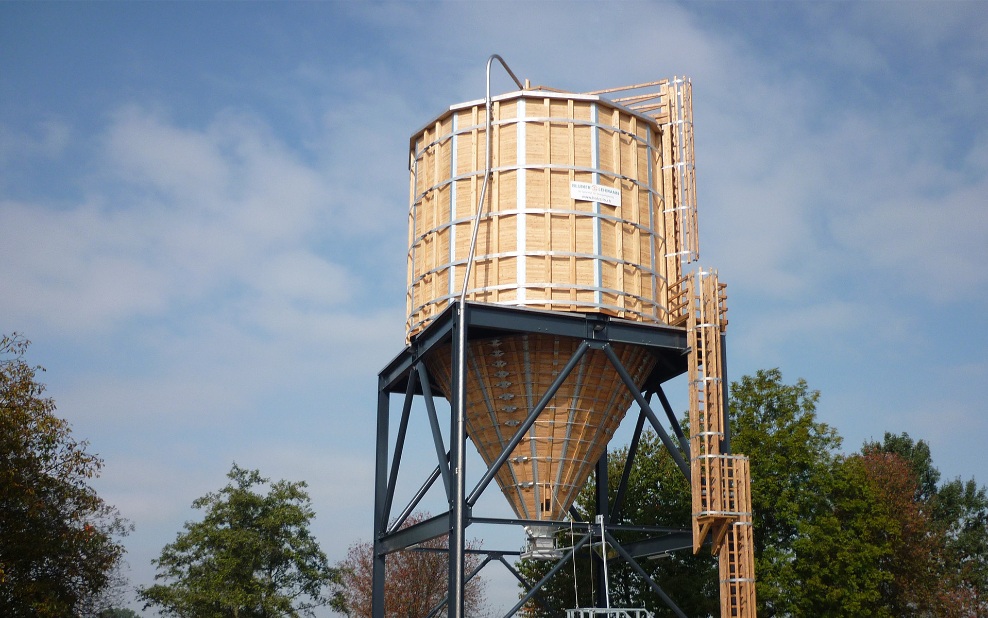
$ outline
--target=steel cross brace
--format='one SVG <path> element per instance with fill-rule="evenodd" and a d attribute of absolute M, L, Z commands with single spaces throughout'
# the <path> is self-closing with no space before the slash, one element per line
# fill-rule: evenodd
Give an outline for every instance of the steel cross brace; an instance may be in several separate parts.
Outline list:
<path fill-rule="evenodd" d="M 379 374 L 374 535 L 373 618 L 382 618 L 386 555 L 437 536 L 450 535 L 450 583 L 453 596 L 451 617 L 462 603 L 461 583 L 466 581 L 459 565 L 465 552 L 464 531 L 474 520 L 472 509 L 563 382 L 589 349 L 602 349 L 641 408 L 635 442 L 647 418 L 685 475 L 689 472 L 680 450 L 689 458 L 689 448 L 661 390 L 661 382 L 684 372 L 685 335 L 681 329 L 633 323 L 592 314 L 577 315 L 470 303 L 453 303 Z M 454 376 L 459 374 L 467 328 L 476 336 L 491 337 L 515 333 L 536 332 L 581 339 L 581 343 L 566 366 L 468 496 L 459 488 L 465 479 L 463 460 L 466 438 L 455 397 L 451 410 L 451 442 L 448 451 L 443 443 L 430 380 L 423 360 L 445 343 L 452 347 Z M 388 525 L 414 396 L 424 396 L 438 464 L 394 523 Z M 648 379 L 650 391 L 645 398 L 611 349 L 611 342 L 646 346 L 657 356 L 657 366 Z M 444 487 L 451 510 L 402 530 L 403 523 L 440 477 Z M 393 456 L 389 463 L 389 395 L 400 390 L 405 394 Z M 678 537 L 684 531 L 670 531 L 668 539 L 652 539 L 629 545 L 636 556 L 677 548 L 681 543 Z M 650 408 L 647 399 L 657 392 L 678 439 L 678 449 Z M 524 579 L 503 558 L 504 552 L 495 552 L 496 557 L 485 560 L 480 568 L 496 560 L 506 565 L 522 583 Z M 534 597 L 545 582 L 538 583 L 526 596 L 526 601 Z M 614 507 L 619 513 L 625 492 L 619 491 Z M 515 520 L 499 520 L 505 523 L 521 524 L 532 523 Z M 628 529 L 624 526 L 608 526 L 614 529 Z M 575 507 L 570 513 L 579 518 Z M 476 518 L 490 523 L 497 520 Z M 644 526 L 641 530 L 657 531 Z"/>

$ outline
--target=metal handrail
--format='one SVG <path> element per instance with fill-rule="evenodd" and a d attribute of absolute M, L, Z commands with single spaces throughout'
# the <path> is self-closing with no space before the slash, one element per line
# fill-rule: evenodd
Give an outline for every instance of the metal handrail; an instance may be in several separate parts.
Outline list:
<path fill-rule="evenodd" d="M 466 458 L 465 454 L 466 428 L 465 416 L 466 396 L 466 297 L 482 212 L 491 170 L 491 133 L 492 129 L 491 67 L 495 59 L 499 61 L 506 71 L 520 88 L 525 88 L 499 55 L 494 54 L 488 59 L 486 73 L 486 156 L 484 182 L 477 207 L 469 252 L 464 272 L 463 285 L 459 301 L 457 344 L 458 351 L 457 358 L 456 435 L 450 435 L 451 441 L 455 440 L 455 457 L 456 485 L 454 492 L 453 524 L 457 533 L 450 537 L 452 576 L 450 584 L 450 600 L 455 601 L 448 614 L 457 618 L 462 614 L 463 606 L 462 590 L 465 584 L 464 575 L 464 557 L 465 549 L 463 535 L 465 525 L 466 495 L 465 478 Z"/>
<path fill-rule="evenodd" d="M 485 140 L 485 169 L 484 180 L 478 202 L 466 266 L 460 298 L 461 305 L 465 302 L 468 286 L 468 282 L 473 260 L 478 235 L 480 218 L 482 214 L 485 197 L 491 172 L 492 144 L 491 132 L 492 127 L 491 67 L 494 60 L 498 61 L 520 89 L 524 89 L 524 86 L 498 54 L 493 54 L 488 59 L 486 69 L 486 92 L 485 103 L 486 117 Z"/>

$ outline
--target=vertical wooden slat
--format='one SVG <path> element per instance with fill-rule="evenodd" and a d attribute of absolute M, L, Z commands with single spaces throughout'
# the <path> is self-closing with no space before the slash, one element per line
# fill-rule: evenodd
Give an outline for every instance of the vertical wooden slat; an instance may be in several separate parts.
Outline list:
<path fill-rule="evenodd" d="M 543 216 L 545 237 L 551 239 L 553 235 L 553 217 L 550 211 L 555 196 L 553 192 L 552 179 L 553 172 L 547 165 L 543 170 L 543 176 L 545 185 L 544 200 L 542 204 L 544 211 Z M 553 161 L 556 153 L 552 146 L 554 135 L 554 125 L 551 120 L 551 99 L 543 98 L 543 112 L 546 119 L 543 123 L 545 138 L 544 146 L 545 150 L 544 161 Z M 542 258 L 544 269 L 544 281 L 543 296 L 547 301 L 543 306 L 544 310 L 551 308 L 554 297 L 554 292 L 550 286 L 553 277 L 552 266 L 552 257 L 548 251 Z"/>
<path fill-rule="evenodd" d="M 721 338 L 722 330 L 722 291 L 715 272 L 701 272 L 689 280 L 692 309 L 687 324 L 687 337 L 690 348 L 688 367 L 690 395 L 691 464 L 691 483 L 693 508 L 694 552 L 698 552 L 708 533 L 712 535 L 714 555 L 718 553 L 727 527 L 735 516 L 728 508 L 724 457 L 719 448 L 724 436 L 722 424 L 723 406 Z"/>
<path fill-rule="evenodd" d="M 577 281 L 578 277 L 575 253 L 578 251 L 577 236 L 576 215 L 571 213 L 568 217 L 568 224 L 570 235 L 570 241 L 568 249 L 571 253 L 569 260 L 569 281 Z M 569 179 L 571 183 L 577 178 L 574 169 L 576 165 L 576 126 L 571 120 L 567 125 L 569 137 L 569 147 L 566 153 L 567 161 L 571 168 L 569 172 Z M 567 104 L 568 118 L 574 118 L 574 103 L 571 99 Z M 578 286 L 572 286 L 570 292 L 570 298 L 573 302 L 578 299 Z M 573 311 L 577 310 L 577 304 L 570 305 L 569 310 Z"/>
<path fill-rule="evenodd" d="M 676 195 L 674 179 L 674 166 L 675 158 L 674 153 L 673 130 L 672 126 L 668 119 L 671 115 L 671 90 L 667 83 L 662 89 L 662 99 L 668 111 L 665 117 L 667 121 L 660 125 L 661 134 L 662 154 L 661 169 L 663 180 L 663 202 L 665 223 L 666 252 L 665 256 L 666 276 L 668 282 L 679 282 L 682 277 L 682 268 L 681 253 L 683 249 L 683 243 L 679 220 L 677 216 L 678 199 Z M 672 297 L 683 290 L 670 287 L 669 293 Z M 667 302 L 667 306 L 672 304 L 671 296 Z"/>

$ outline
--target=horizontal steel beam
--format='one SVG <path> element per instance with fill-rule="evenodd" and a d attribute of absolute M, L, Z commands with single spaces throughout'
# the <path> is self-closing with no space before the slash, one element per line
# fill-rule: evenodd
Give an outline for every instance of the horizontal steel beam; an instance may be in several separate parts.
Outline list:
<path fill-rule="evenodd" d="M 470 327 L 487 328 L 512 332 L 531 332 L 620 343 L 676 349 L 686 349 L 686 329 L 621 319 L 597 313 L 569 313 L 476 303 L 471 303 Z"/>
<path fill-rule="evenodd" d="M 657 371 L 661 371 L 661 379 L 668 379 L 686 371 L 686 330 L 678 327 L 632 321 L 597 313 L 570 313 L 479 303 L 467 303 L 467 326 L 469 338 L 491 337 L 506 334 L 537 333 L 604 342 L 638 345 L 649 348 L 661 358 Z M 411 343 L 380 371 L 379 378 L 386 392 L 402 391 L 414 363 L 441 345 L 450 341 L 456 321 L 452 304 L 434 319 L 427 328 L 416 335 Z"/>
<path fill-rule="evenodd" d="M 426 541 L 443 536 L 448 535 L 450 530 L 450 519 L 448 513 L 444 513 L 418 523 L 399 530 L 393 533 L 382 536 L 378 542 L 379 553 L 386 554 L 405 549 Z"/>
<path fill-rule="evenodd" d="M 573 521 L 575 522 L 565 521 L 502 518 L 474 516 L 470 521 L 474 525 L 544 526 L 555 527 L 560 530 L 572 528 L 582 532 L 590 529 L 599 530 L 599 524 L 593 522 Z M 678 527 L 624 524 L 607 523 L 605 529 L 617 532 L 627 532 L 651 534 L 691 534 L 690 530 Z"/>
<path fill-rule="evenodd" d="M 624 547 L 632 557 L 637 558 L 655 556 L 686 549 L 692 549 L 692 531 L 688 530 L 683 530 L 661 537 L 653 538 L 635 542 L 625 543 Z"/>

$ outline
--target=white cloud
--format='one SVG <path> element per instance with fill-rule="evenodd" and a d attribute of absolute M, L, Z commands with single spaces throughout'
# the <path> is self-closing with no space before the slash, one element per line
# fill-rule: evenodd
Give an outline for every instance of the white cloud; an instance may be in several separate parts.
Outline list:
<path fill-rule="evenodd" d="M 261 264 L 257 272 L 254 284 L 263 296 L 282 299 L 287 303 L 320 308 L 345 303 L 352 299 L 353 292 L 359 285 L 359 280 L 352 276 L 344 267 L 329 262 L 307 251 L 289 251 L 275 256 Z"/>
<path fill-rule="evenodd" d="M 988 219 L 983 200 L 988 184 L 934 199 L 906 196 L 873 204 L 870 210 L 849 214 L 840 235 L 855 251 L 868 260 L 871 269 L 892 279 L 898 287 L 939 306 L 948 305 L 983 295 L 988 278 L 984 265 L 988 259 L 988 245 L 985 241 Z"/>
<path fill-rule="evenodd" d="M 38 157 L 49 159 L 55 158 L 63 154 L 69 144 L 71 131 L 64 121 L 50 118 L 38 122 L 26 130 L 19 130 L 0 122 L 0 163 L 7 165 L 18 160 L 31 159 Z"/>
<path fill-rule="evenodd" d="M 849 334 L 855 331 L 857 309 L 854 303 L 834 299 L 816 304 L 785 306 L 776 310 L 745 314 L 745 321 L 731 327 L 731 332 L 737 334 L 734 344 L 745 350 L 747 354 L 769 358 L 779 356 L 780 348 L 799 342 L 804 346 L 810 345 L 834 351 L 847 345 L 846 338 L 834 339 L 834 333 Z"/>
<path fill-rule="evenodd" d="M 163 315 L 177 307 L 231 302 L 229 294 L 238 292 L 258 303 L 275 302 L 312 307 L 350 303 L 359 292 L 355 275 L 360 266 L 343 255 L 319 254 L 303 247 L 344 232 L 331 226 L 334 188 L 318 166 L 304 163 L 275 139 L 260 122 L 224 114 L 203 130 L 180 128 L 145 110 L 129 107 L 117 114 L 107 130 L 101 168 L 90 196 L 74 204 L 58 207 L 44 203 L 0 202 L 0 237 L 11 256 L 0 268 L 19 294 L 4 297 L 4 312 L 11 321 L 31 328 L 54 327 L 64 331 L 118 327 L 133 317 Z"/>
<path fill-rule="evenodd" d="M 10 325 L 28 330 L 51 328 L 63 331 L 104 327 L 107 322 L 162 309 L 166 300 L 162 288 L 170 275 L 152 268 L 141 259 L 134 259 L 133 244 L 137 236 L 124 216 L 103 212 L 91 203 L 84 203 L 71 210 L 50 209 L 34 204 L 0 201 L 0 244 L 4 247 L 5 259 L 0 262 L 0 276 L 9 286 L 10 293 L 0 296 L 0 307 Z"/>
<path fill-rule="evenodd" d="M 221 198 L 232 179 L 231 163 L 221 151 L 221 130 L 210 135 L 200 131 L 179 128 L 168 124 L 162 119 L 138 107 L 128 106 L 115 113 L 105 136 L 107 163 L 111 173 L 131 184 L 158 190 L 174 200 L 169 205 L 180 211 L 194 212 L 200 208 L 219 210 L 226 204 Z"/>
<path fill-rule="evenodd" d="M 745 72 L 746 84 L 736 79 L 718 87 L 713 96 L 722 102 L 732 92 L 731 106 L 723 105 L 698 124 L 697 150 L 702 252 L 720 262 L 733 283 L 790 301 L 830 287 L 852 271 L 888 288 L 938 303 L 984 294 L 986 271 L 978 266 L 988 260 L 988 218 L 982 206 L 988 171 L 975 145 L 958 161 L 950 149 L 967 140 L 940 117 L 916 117 L 914 109 L 894 105 L 889 110 L 842 97 L 831 90 L 833 81 L 814 81 L 809 73 L 783 79 L 768 66 L 752 61 Z M 862 35 L 840 30 L 830 34 L 854 42 Z M 977 134 L 985 130 L 975 122 L 969 129 Z M 952 96 L 943 98 L 965 99 L 963 90 Z"/>

